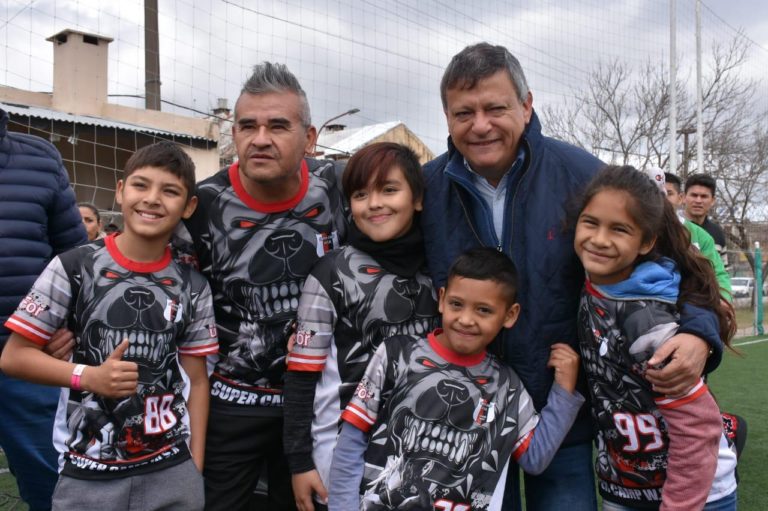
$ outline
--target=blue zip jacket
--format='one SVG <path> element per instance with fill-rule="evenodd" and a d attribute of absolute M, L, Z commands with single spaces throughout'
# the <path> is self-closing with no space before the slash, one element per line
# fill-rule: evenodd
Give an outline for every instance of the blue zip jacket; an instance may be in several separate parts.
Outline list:
<path fill-rule="evenodd" d="M 539 411 L 544 405 L 553 381 L 553 372 L 547 368 L 551 344 L 565 341 L 578 352 L 577 316 L 580 291 L 584 281 L 584 271 L 573 249 L 574 231 L 566 226 L 569 211 L 576 213 L 578 196 L 604 163 L 582 149 L 542 135 L 540 123 L 534 111 L 521 139 L 526 154 L 523 166 L 510 177 L 506 200 L 507 218 L 500 241 L 492 228 L 491 212 L 472 185 L 470 174 L 464 165 L 464 159 L 449 139 L 447 152 L 424 166 L 426 186 L 422 219 L 428 268 L 437 289 L 445 284 L 448 270 L 455 257 L 468 249 L 480 246 L 495 246 L 514 261 L 519 275 L 518 298 L 521 308 L 519 319 L 512 329 L 502 331 L 497 341 L 497 350 L 519 375 Z M 682 312 L 680 332 L 694 333 L 708 341 L 716 351 L 707 364 L 710 370 L 717 366 L 722 350 L 715 313 L 687 306 Z M 563 445 L 590 441 L 591 433 L 588 412 L 585 406 Z M 580 374 L 578 389 L 586 396 L 584 377 Z"/>
<path fill-rule="evenodd" d="M 8 317 L 17 307 L 39 275 L 53 256 L 86 242 L 87 237 L 69 180 L 60 155 L 54 146 L 40 137 L 7 131 L 8 114 L 0 108 L 0 350 L 11 333 L 3 326 Z"/>

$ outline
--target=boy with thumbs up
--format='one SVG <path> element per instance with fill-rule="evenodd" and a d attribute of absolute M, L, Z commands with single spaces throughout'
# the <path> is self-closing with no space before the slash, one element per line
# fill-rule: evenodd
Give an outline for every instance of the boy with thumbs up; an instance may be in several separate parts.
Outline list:
<path fill-rule="evenodd" d="M 194 163 L 178 146 L 167 141 L 142 148 L 127 161 L 124 179 L 117 182 L 116 201 L 121 205 L 125 231 L 74 249 L 53 259 L 5 325 L 13 332 L 0 358 L 0 367 L 5 374 L 39 383 L 62 387 L 53 438 L 59 454 L 60 475 L 53 499 L 53 509 L 71 510 L 132 509 L 203 509 L 202 471 L 209 396 L 205 357 L 219 350 L 209 286 L 204 278 L 191 267 L 174 262 L 167 244 L 179 220 L 190 217 L 198 202 L 194 195 Z M 65 325 L 77 336 L 71 362 L 58 360 L 41 351 L 54 331 Z"/>

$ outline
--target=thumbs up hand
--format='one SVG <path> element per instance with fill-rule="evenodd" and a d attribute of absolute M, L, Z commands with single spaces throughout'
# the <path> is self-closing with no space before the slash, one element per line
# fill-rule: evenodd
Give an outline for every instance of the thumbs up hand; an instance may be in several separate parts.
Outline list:
<path fill-rule="evenodd" d="M 81 385 L 83 389 L 108 398 L 120 398 L 130 396 L 136 392 L 138 381 L 138 367 L 136 363 L 121 360 L 130 346 L 128 339 L 124 339 L 100 366 L 88 366 L 84 371 L 81 377 Z"/>

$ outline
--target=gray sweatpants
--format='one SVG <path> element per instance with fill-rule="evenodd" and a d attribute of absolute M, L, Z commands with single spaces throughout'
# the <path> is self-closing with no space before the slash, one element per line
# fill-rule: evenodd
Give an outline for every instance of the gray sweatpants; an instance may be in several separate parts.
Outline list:
<path fill-rule="evenodd" d="M 141 475 L 119 478 L 111 480 L 84 480 L 60 475 L 53 496 L 52 511 L 172 511 L 202 511 L 204 506 L 204 491 L 202 475 L 197 471 L 193 461 L 189 460 L 165 469 Z"/>

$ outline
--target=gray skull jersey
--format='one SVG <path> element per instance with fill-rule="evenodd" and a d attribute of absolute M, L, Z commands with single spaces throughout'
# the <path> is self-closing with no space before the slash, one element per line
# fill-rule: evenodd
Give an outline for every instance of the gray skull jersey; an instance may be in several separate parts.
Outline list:
<path fill-rule="evenodd" d="M 102 364 L 124 338 L 130 339 L 130 347 L 122 360 L 137 362 L 139 369 L 139 382 L 136 395 L 121 399 L 109 399 L 88 392 L 62 389 L 54 430 L 54 445 L 63 456 L 62 474 L 80 478 L 110 478 L 158 470 L 190 457 L 185 442 L 189 434 L 185 384 L 178 362 L 178 355 L 204 356 L 215 353 L 218 348 L 209 286 L 204 278 L 192 268 L 173 263 L 168 250 L 164 259 L 156 263 L 136 263 L 121 256 L 113 236 L 76 248 L 52 260 L 12 317 L 14 330 L 33 342 L 46 344 L 55 330 L 66 325 L 76 334 L 76 342 L 72 362 L 94 366 Z"/>
<path fill-rule="evenodd" d="M 411 278 L 400 277 L 387 271 L 369 255 L 351 246 L 347 246 L 326 255 L 315 267 L 305 283 L 299 305 L 297 333 L 295 346 L 288 358 L 288 371 L 323 372 L 316 387 L 312 428 L 313 454 L 315 465 L 326 483 L 341 413 L 348 403 L 374 352 L 384 339 L 399 334 L 414 335 L 414 339 L 424 337 L 437 326 L 439 320 L 435 293 L 430 279 L 419 272 Z"/>
<path fill-rule="evenodd" d="M 679 317 L 676 304 L 647 294 L 644 298 L 613 298 L 605 289 L 587 282 L 581 295 L 578 330 L 582 363 L 588 382 L 597 450 L 595 465 L 599 491 L 605 500 L 638 509 L 659 509 L 667 468 L 670 440 L 663 410 L 688 404 L 709 391 L 702 381 L 683 396 L 667 397 L 655 392 L 644 376 L 647 361 L 656 349 L 677 331 Z M 724 436 L 721 441 L 718 472 L 712 490 L 716 492 L 730 485 L 735 458 L 729 451 Z M 695 441 L 690 433 L 685 439 L 689 442 Z M 726 496 L 732 490 L 721 493 Z"/>
<path fill-rule="evenodd" d="M 326 252 L 338 246 L 346 231 L 344 206 L 333 163 L 304 159 L 301 170 L 302 186 L 296 197 L 281 203 L 260 203 L 247 194 L 241 182 L 237 163 L 198 184 L 198 207 L 191 219 L 185 222 L 192 247 L 181 247 L 182 252 L 191 248 L 211 286 L 220 341 L 220 353 L 211 382 L 211 407 L 225 407 L 229 413 L 250 414 L 259 409 L 279 414 L 282 406 L 281 392 L 289 328 L 296 315 L 300 292 L 305 279 L 314 265 Z"/>
<path fill-rule="evenodd" d="M 403 509 L 414 510 L 449 509 L 456 511 L 488 510 L 493 494 L 502 492 L 505 482 L 500 476 L 514 450 L 525 448 L 538 419 L 530 399 L 515 373 L 490 354 L 464 358 L 443 348 L 431 334 L 415 343 L 410 337 L 395 337 L 384 342 L 376 352 L 342 418 L 370 435 L 361 490 L 362 496 L 361 509 L 366 511 Z"/>
<path fill-rule="evenodd" d="M 400 277 L 388 272 L 370 256 L 350 245 L 329 254 L 316 265 L 304 286 L 299 311 L 296 344 L 288 360 L 288 370 L 324 371 L 333 344 L 335 348 L 328 377 L 339 382 L 331 391 L 340 394 L 336 409 L 338 413 L 345 407 L 364 372 L 371 356 L 383 339 L 402 334 L 424 337 L 438 325 L 437 301 L 430 279 L 419 272 L 412 278 Z"/>

